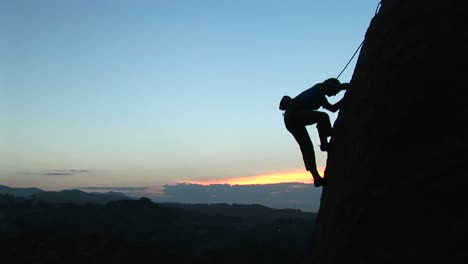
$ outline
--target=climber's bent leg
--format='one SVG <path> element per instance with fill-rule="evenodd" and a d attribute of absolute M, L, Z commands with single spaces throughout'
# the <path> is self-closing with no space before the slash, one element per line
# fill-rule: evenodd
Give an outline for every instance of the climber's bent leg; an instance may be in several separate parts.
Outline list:
<path fill-rule="evenodd" d="M 328 142 L 327 138 L 331 136 L 332 130 L 330 119 L 328 114 L 320 111 L 310 110 L 304 110 L 296 113 L 294 118 L 296 122 L 304 125 L 304 126 L 308 125 L 317 124 L 317 128 L 319 136 L 321 143 L 324 147 Z"/>

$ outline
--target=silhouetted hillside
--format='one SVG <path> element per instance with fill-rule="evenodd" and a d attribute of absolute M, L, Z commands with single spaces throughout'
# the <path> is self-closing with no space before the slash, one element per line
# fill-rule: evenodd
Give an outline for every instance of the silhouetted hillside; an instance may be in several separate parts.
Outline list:
<path fill-rule="evenodd" d="M 89 193 L 78 190 L 64 190 L 58 192 L 44 191 L 35 194 L 31 197 L 37 200 L 53 203 L 69 203 L 82 204 L 91 203 L 102 204 L 106 204 L 110 202 L 129 199 L 129 197 L 123 194 L 115 192 L 101 193 Z"/>
<path fill-rule="evenodd" d="M 311 213 L 303 213 L 297 210 L 278 210 L 256 205 L 208 205 L 156 204 L 145 198 L 138 200 L 124 200 L 111 202 L 106 205 L 90 204 L 82 205 L 49 203 L 31 199 L 19 198 L 9 195 L 0 195 L 0 247 L 2 251 L 2 263 L 156 263 L 306 263 L 310 259 L 309 242 L 315 215 Z"/>
<path fill-rule="evenodd" d="M 88 203 L 103 204 L 110 202 L 131 199 L 124 194 L 117 192 L 110 191 L 110 192 L 101 193 L 85 192 L 78 190 L 64 190 L 56 192 L 57 191 L 44 191 L 40 189 L 36 188 L 14 188 L 2 185 L 0 185 L 0 194 L 12 195 L 17 197 L 30 198 L 39 201 L 43 201 L 51 203 L 63 203 L 84 204 Z"/>
<path fill-rule="evenodd" d="M 25 197 L 33 195 L 43 191 L 43 190 L 36 188 L 12 188 L 4 185 L 0 185 L 0 194 L 8 194 L 20 197 Z"/>
<path fill-rule="evenodd" d="M 467 88 L 468 58 L 468 5 L 466 1 L 444 0 L 383 0 L 380 10 L 369 26 L 344 104 L 335 123 L 332 141 L 337 150 L 329 153 L 326 172 L 328 183 L 323 190 L 314 240 L 314 259 L 320 263 L 468 263 L 468 212 L 466 191 L 468 187 L 468 107 L 465 94 Z"/>

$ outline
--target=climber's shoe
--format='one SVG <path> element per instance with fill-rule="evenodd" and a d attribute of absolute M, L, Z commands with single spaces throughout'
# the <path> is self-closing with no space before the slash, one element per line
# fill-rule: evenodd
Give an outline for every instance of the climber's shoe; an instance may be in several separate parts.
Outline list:
<path fill-rule="evenodd" d="M 325 143 L 320 145 L 320 150 L 326 152 L 324 151 L 328 152 L 332 152 L 334 150 L 334 146 L 330 143 Z"/>
<path fill-rule="evenodd" d="M 326 180 L 324 178 L 318 177 L 319 178 L 314 178 L 314 186 L 316 187 L 320 187 L 326 184 Z"/>

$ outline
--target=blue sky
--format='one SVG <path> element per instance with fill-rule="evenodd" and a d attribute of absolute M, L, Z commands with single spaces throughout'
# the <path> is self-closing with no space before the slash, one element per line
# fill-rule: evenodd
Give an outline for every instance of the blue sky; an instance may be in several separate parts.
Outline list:
<path fill-rule="evenodd" d="M 316 83 L 339 73 L 362 40 L 377 6 L 377 0 L 330 1 L 300 0 L 280 1 L 268 0 L 155 0 L 151 1 L 95 0 L 68 1 L 54 0 L 2 0 L 0 4 L 0 109 L 0 183 L 16 187 L 35 186 L 50 190 L 83 186 L 151 186 L 178 182 L 228 178 L 304 169 L 298 145 L 284 127 L 278 103 L 283 94 L 294 96 Z M 344 82 L 349 81 L 355 64 L 355 60 L 340 79 Z M 316 149 L 319 166 L 325 166 L 326 154 Z M 319 142 L 313 125 L 308 129 L 316 146 Z"/>

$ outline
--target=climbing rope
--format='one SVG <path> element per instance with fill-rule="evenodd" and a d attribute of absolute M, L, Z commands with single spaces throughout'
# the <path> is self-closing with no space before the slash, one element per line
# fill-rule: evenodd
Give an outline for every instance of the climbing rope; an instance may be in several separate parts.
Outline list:
<path fill-rule="evenodd" d="M 378 3 L 376 8 L 375 15 L 377 14 L 380 9 L 382 1 L 378 1 L 380 2 Z"/>
<path fill-rule="evenodd" d="M 364 43 L 364 40 L 363 40 L 354 53 L 351 58 L 347 63 L 343 69 L 338 75 L 336 78 L 337 79 L 339 79 L 341 75 L 346 69 L 353 59 Z"/>
<path fill-rule="evenodd" d="M 364 43 L 364 40 L 363 40 L 358 47 L 352 56 L 343 69 L 338 75 L 336 78 L 336 79 L 340 79 L 339 78 L 349 65 L 354 58 L 358 51 L 360 50 Z M 379 12 L 381 4 L 381 1 L 380 1 L 377 6 L 374 16 Z"/>

